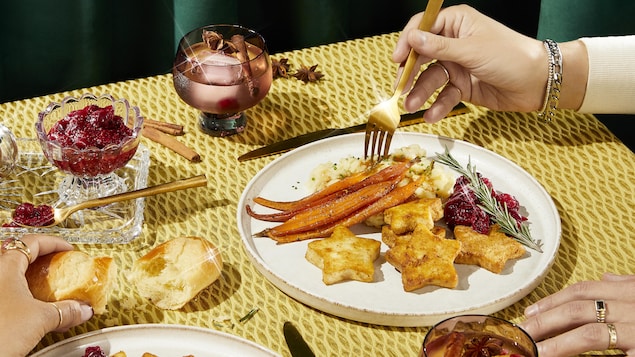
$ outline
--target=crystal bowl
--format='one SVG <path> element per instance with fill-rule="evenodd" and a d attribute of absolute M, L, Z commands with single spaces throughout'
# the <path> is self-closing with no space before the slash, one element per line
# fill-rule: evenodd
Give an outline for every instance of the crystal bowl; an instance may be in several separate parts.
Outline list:
<path fill-rule="evenodd" d="M 0 178 L 7 176 L 11 173 L 16 163 L 18 157 L 18 153 L 17 140 L 11 130 L 0 123 Z"/>
<path fill-rule="evenodd" d="M 127 164 L 134 155 L 139 144 L 143 120 L 138 107 L 130 105 L 126 99 L 116 99 L 112 96 L 107 94 L 97 96 L 89 93 L 78 97 L 66 97 L 60 102 L 51 103 L 44 111 L 40 112 L 35 126 L 38 139 L 45 156 L 51 163 L 62 171 L 81 179 L 87 179 L 105 177 Z M 87 124 L 75 125 L 63 125 L 63 132 L 60 137 L 64 136 L 73 137 L 74 144 L 62 143 L 59 139 L 52 139 L 49 134 L 52 128 L 65 118 L 69 118 L 69 114 L 74 116 L 87 114 L 90 118 Z M 98 126 L 101 130 L 117 121 L 118 116 L 129 131 L 116 142 L 103 145 L 107 138 L 102 139 L 91 130 Z M 88 106 L 113 109 L 109 115 L 89 114 L 80 111 L 87 110 Z M 117 130 L 110 126 L 111 132 L 105 136 L 118 135 Z"/>

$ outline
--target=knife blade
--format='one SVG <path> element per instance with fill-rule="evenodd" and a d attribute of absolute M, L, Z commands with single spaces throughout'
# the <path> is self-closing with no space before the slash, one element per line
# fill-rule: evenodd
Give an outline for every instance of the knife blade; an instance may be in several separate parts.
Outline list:
<path fill-rule="evenodd" d="M 293 357 L 315 357 L 315 355 L 309 346 L 305 341 L 299 332 L 296 328 L 290 321 L 286 321 L 283 326 L 283 333 L 288 347 Z"/>
<path fill-rule="evenodd" d="M 255 149 L 238 157 L 239 162 L 285 152 L 309 143 L 323 139 L 342 135 L 352 133 L 365 131 L 366 123 L 337 129 L 332 128 L 324 129 L 301 135 Z M 402 114 L 399 128 L 424 122 L 423 115 L 426 110 L 424 109 L 413 113 Z M 464 103 L 460 102 L 450 112 L 447 117 L 463 114 L 469 112 L 469 110 Z"/>

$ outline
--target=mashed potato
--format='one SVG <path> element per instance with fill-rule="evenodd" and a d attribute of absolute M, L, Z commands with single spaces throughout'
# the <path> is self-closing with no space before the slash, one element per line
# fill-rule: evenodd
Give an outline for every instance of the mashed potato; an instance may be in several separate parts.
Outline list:
<path fill-rule="evenodd" d="M 451 193 L 455 181 L 455 177 L 449 169 L 442 165 L 434 165 L 428 175 L 428 168 L 433 162 L 427 158 L 426 151 L 416 144 L 400 148 L 380 163 L 380 167 L 385 167 L 390 165 L 397 161 L 404 161 L 413 159 L 417 157 L 421 158 L 421 161 L 410 168 L 405 178 L 400 184 L 403 185 L 411 181 L 417 179 L 422 175 L 427 174 L 429 179 L 425 181 L 417 190 L 414 194 L 420 198 L 437 196 L 443 198 L 447 198 Z M 371 165 L 368 161 L 358 157 L 349 156 L 343 158 L 337 162 L 326 162 L 319 165 L 312 170 L 309 181 L 307 184 L 312 193 L 317 191 L 341 179 L 366 170 Z"/>

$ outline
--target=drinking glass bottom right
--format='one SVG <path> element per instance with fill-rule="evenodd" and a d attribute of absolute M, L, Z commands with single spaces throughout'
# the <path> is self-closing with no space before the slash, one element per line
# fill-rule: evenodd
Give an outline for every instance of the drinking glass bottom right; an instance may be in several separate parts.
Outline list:
<path fill-rule="evenodd" d="M 538 357 L 537 345 L 530 336 L 518 325 L 497 317 L 485 315 L 460 315 L 441 321 L 431 328 L 424 339 L 420 353 L 420 357 L 453 357 L 468 356 L 473 357 L 486 356 L 511 355 L 529 357 Z"/>

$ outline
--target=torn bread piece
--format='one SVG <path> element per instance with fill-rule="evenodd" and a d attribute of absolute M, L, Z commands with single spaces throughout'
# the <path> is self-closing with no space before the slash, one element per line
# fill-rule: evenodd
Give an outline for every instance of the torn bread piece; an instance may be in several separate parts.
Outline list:
<path fill-rule="evenodd" d="M 487 235 L 476 232 L 471 227 L 463 226 L 455 226 L 454 231 L 455 239 L 461 242 L 461 250 L 454 263 L 463 264 L 477 265 L 494 273 L 500 274 L 509 260 L 520 258 L 527 252 L 522 244 L 500 231 L 499 225 L 493 225 Z"/>
<path fill-rule="evenodd" d="M 372 282 L 374 279 L 374 261 L 379 257 L 381 242 L 369 238 L 357 237 L 354 233 L 344 226 L 337 226 L 331 236 L 320 240 L 316 240 L 308 243 L 305 258 L 323 271 L 323 282 L 328 285 L 347 280 L 355 280 L 365 282 Z"/>
<path fill-rule="evenodd" d="M 385 255 L 386 260 L 401 273 L 404 291 L 413 291 L 429 285 L 434 285 L 449 288 L 455 288 L 458 284 L 458 275 L 454 266 L 454 261 L 461 248 L 461 243 L 455 240 L 442 238 L 436 235 L 424 225 L 418 225 L 413 232 L 410 239 L 406 242 L 396 245 L 388 250 Z"/>
<path fill-rule="evenodd" d="M 176 310 L 181 308 L 221 276 L 223 265 L 223 260 L 219 249 L 210 241 L 204 238 L 195 236 L 180 236 L 166 241 L 158 245 L 134 262 L 130 273 L 129 278 L 141 296 L 150 300 L 153 304 L 162 309 Z"/>
<path fill-rule="evenodd" d="M 51 253 L 37 258 L 28 268 L 26 272 L 26 278 L 31 292 L 35 298 L 43 301 L 52 302 L 71 299 L 86 302 L 90 304 L 95 314 L 103 314 L 107 312 L 107 306 L 111 293 L 116 286 L 117 273 L 118 269 L 112 257 L 94 257 L 84 252 L 76 250 Z"/>

